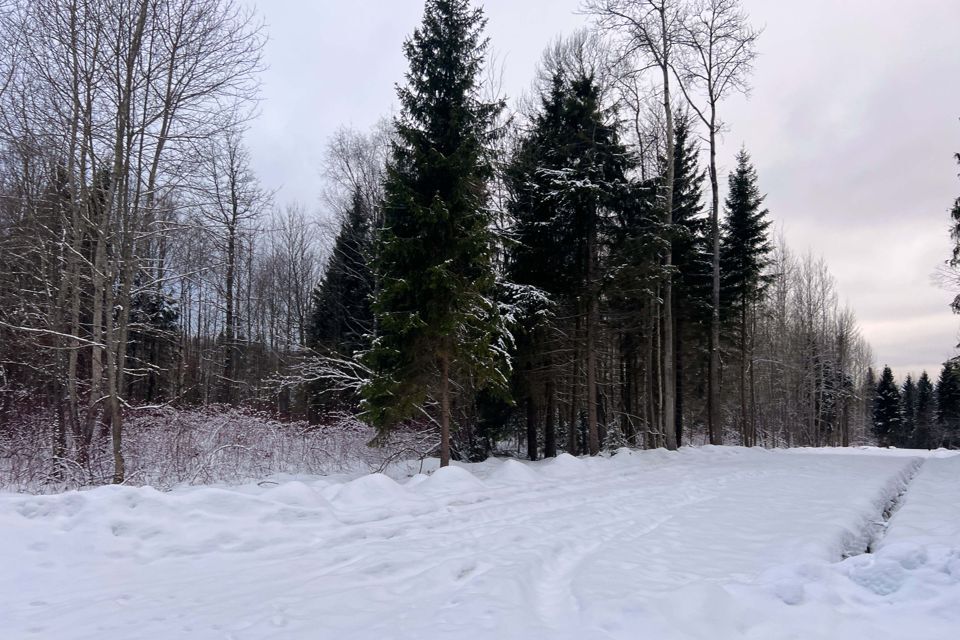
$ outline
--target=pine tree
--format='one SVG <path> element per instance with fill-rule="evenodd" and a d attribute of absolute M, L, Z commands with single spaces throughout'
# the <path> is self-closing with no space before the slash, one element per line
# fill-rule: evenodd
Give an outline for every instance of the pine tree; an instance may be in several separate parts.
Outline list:
<path fill-rule="evenodd" d="M 397 140 L 393 146 L 385 186 L 384 225 L 378 236 L 375 269 L 379 287 L 373 304 L 378 333 L 366 360 L 373 374 L 364 391 L 366 415 L 382 432 L 414 416 L 432 394 L 438 402 L 441 465 L 449 465 L 453 378 L 478 388 L 505 384 L 498 344 L 501 326 L 497 305 L 492 298 L 495 280 L 487 184 L 492 175 L 490 148 L 494 135 L 494 122 L 504 105 L 481 100 L 480 76 L 488 42 L 483 35 L 486 22 L 481 9 L 471 9 L 468 0 L 427 0 L 422 25 L 403 46 L 410 66 L 406 86 L 397 89 L 402 112 L 395 122 Z"/>
<path fill-rule="evenodd" d="M 902 448 L 909 448 L 913 444 L 917 421 L 918 387 L 912 376 L 908 375 L 903 385 L 901 406 L 902 412 L 901 427 L 895 438 L 895 446 Z"/>
<path fill-rule="evenodd" d="M 938 380 L 936 391 L 937 413 L 937 421 L 940 432 L 939 444 L 951 448 L 960 446 L 960 367 L 956 361 L 948 361 L 944 365 Z"/>
<path fill-rule="evenodd" d="M 772 248 L 768 234 L 769 225 L 768 210 L 762 208 L 765 197 L 759 190 L 757 174 L 745 149 L 737 155 L 737 166 L 728 179 L 729 192 L 725 202 L 726 216 L 722 230 L 720 253 L 724 289 L 722 297 L 726 304 L 725 323 L 737 333 L 740 365 L 740 418 L 743 443 L 748 446 L 756 444 L 755 428 L 748 407 L 748 378 L 750 346 L 748 340 L 750 312 L 770 281 L 765 274 Z"/>
<path fill-rule="evenodd" d="M 934 430 L 936 417 L 935 394 L 933 384 L 925 370 L 917 381 L 917 388 L 915 418 L 912 446 L 921 449 L 935 449 Z"/>
<path fill-rule="evenodd" d="M 879 446 L 884 447 L 894 446 L 897 438 L 902 428 L 901 399 L 900 391 L 894 379 L 892 371 L 887 365 L 884 369 L 878 384 L 873 410 L 873 432 L 877 439 Z"/>

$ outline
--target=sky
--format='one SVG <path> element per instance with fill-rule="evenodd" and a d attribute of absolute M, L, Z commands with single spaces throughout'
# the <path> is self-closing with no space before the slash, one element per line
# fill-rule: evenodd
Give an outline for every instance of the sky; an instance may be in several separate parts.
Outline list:
<path fill-rule="evenodd" d="M 953 295 L 935 282 L 934 274 L 950 254 L 949 209 L 960 192 L 959 169 L 952 156 L 960 150 L 960 55 L 955 48 L 960 19 L 960 0 L 805 0 L 801 2 L 743 0 L 752 23 L 763 29 L 749 97 L 734 96 L 721 105 L 720 115 L 727 125 L 719 151 L 721 177 L 730 171 L 737 150 L 744 145 L 752 155 L 774 224 L 794 252 L 823 255 L 838 283 L 838 293 L 855 312 L 879 366 L 890 365 L 900 377 L 926 369 L 933 375 L 960 343 L 960 316 L 951 315 L 948 305 Z M 256 6 L 269 33 L 260 114 L 252 123 L 248 138 L 256 171 L 281 202 L 299 201 L 322 215 L 321 161 L 327 140 L 341 125 L 366 130 L 395 108 L 395 88 L 406 70 L 401 43 L 420 24 L 422 0 L 261 0 Z M 503 69 L 503 89 L 512 100 L 529 91 L 542 50 L 558 36 L 583 27 L 590 19 L 578 12 L 581 0 L 476 0 L 486 10 L 491 47 Z"/>

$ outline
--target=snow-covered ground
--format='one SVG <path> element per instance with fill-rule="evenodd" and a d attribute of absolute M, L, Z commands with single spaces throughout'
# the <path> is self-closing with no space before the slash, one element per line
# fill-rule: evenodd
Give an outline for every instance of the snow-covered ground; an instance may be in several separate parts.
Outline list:
<path fill-rule="evenodd" d="M 534 464 L 497 460 L 406 478 L 400 471 L 350 480 L 314 479 L 227 488 L 189 488 L 163 493 L 147 488 L 108 487 L 53 496 L 0 495 L 0 638 L 113 639 L 388 639 L 392 638 L 591 639 L 888 639 L 949 640 L 960 635 L 960 458 L 923 458 L 869 450 L 854 455 L 708 448 L 619 454 L 603 459 L 562 458 Z M 901 502 L 884 537 L 883 512 Z"/>

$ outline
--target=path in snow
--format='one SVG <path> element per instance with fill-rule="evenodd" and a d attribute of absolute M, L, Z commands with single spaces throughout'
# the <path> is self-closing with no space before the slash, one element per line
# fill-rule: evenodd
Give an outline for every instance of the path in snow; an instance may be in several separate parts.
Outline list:
<path fill-rule="evenodd" d="M 622 453 L 610 459 L 560 459 L 532 465 L 502 460 L 443 470 L 399 484 L 380 474 L 341 484 L 286 482 L 275 488 L 193 489 L 164 494 L 152 490 L 114 487 L 48 497 L 0 495 L 0 638 L 131 639 L 139 638 L 246 639 L 523 638 L 770 638 L 807 636 L 776 635 L 777 619 L 769 617 L 769 607 L 801 609 L 814 599 L 802 571 L 770 572 L 803 559 L 822 567 L 868 545 L 873 524 L 919 463 L 916 459 L 878 456 L 839 456 L 711 448 L 678 452 Z M 909 500 L 895 520 L 908 514 Z"/>

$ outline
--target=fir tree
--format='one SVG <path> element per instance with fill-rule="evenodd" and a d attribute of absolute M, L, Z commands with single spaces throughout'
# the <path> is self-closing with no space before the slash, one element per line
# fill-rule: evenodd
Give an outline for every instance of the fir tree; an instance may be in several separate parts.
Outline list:
<path fill-rule="evenodd" d="M 762 207 L 765 197 L 759 190 L 757 174 L 745 149 L 737 155 L 737 166 L 728 179 L 729 192 L 725 203 L 726 215 L 722 231 L 720 253 L 723 290 L 722 299 L 726 304 L 725 322 L 737 332 L 740 367 L 740 412 L 741 432 L 744 444 L 750 446 L 755 444 L 755 428 L 750 417 L 748 405 L 749 316 L 753 306 L 760 298 L 770 280 L 765 274 L 772 248 L 768 235 L 769 226 L 768 211 Z"/>
<path fill-rule="evenodd" d="M 926 371 L 924 371 L 917 382 L 915 421 L 912 446 L 916 448 L 927 449 L 932 449 L 936 448 L 934 436 L 934 430 L 936 417 L 935 394 L 933 385 Z"/>
<path fill-rule="evenodd" d="M 873 432 L 877 439 L 879 446 L 884 447 L 894 446 L 902 428 L 901 399 L 901 393 L 894 379 L 892 371 L 887 365 L 883 371 L 877 389 L 873 410 Z"/>
<path fill-rule="evenodd" d="M 427 0 L 422 25 L 403 46 L 410 66 L 406 86 L 397 89 L 402 112 L 395 122 L 396 134 L 385 182 L 384 226 L 378 237 L 375 270 L 379 285 L 374 304 L 378 334 L 366 359 L 373 376 L 364 389 L 366 415 L 382 432 L 413 416 L 432 394 L 438 402 L 441 465 L 449 464 L 453 377 L 478 389 L 505 383 L 498 342 L 501 326 L 498 309 L 492 298 L 495 280 L 487 184 L 492 175 L 490 148 L 494 135 L 494 122 L 504 105 L 482 101 L 480 78 L 488 42 L 482 34 L 486 21 L 480 9 L 472 9 L 467 0 Z"/>

